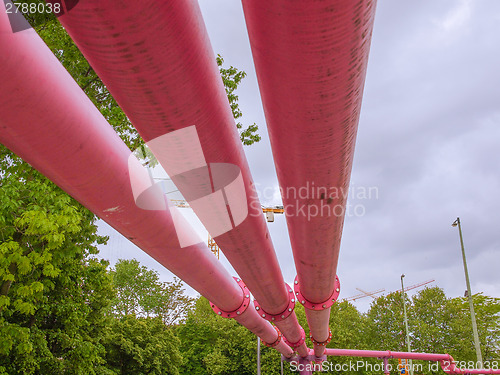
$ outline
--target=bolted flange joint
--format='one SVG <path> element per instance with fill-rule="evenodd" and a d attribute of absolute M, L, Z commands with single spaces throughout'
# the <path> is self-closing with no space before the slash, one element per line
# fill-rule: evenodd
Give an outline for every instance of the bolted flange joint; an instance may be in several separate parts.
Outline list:
<path fill-rule="evenodd" d="M 329 330 L 329 334 L 327 339 L 323 342 L 319 342 L 314 339 L 312 334 L 309 336 L 313 344 L 319 346 L 325 346 L 331 341 L 332 337 L 332 333 L 330 327 Z"/>
<path fill-rule="evenodd" d="M 214 304 L 210 301 L 210 305 L 213 311 L 218 315 L 225 318 L 234 318 L 240 316 L 247 309 L 250 304 L 250 293 L 247 287 L 244 283 L 240 278 L 234 277 L 234 278 L 242 290 L 243 292 L 243 300 L 239 308 L 233 311 L 228 312 L 220 309 Z"/>
<path fill-rule="evenodd" d="M 271 348 L 276 346 L 281 342 L 282 338 L 282 334 L 278 328 L 279 327 L 273 326 L 277 332 L 278 336 L 276 340 L 272 343 L 268 343 L 264 341 L 261 342 L 266 346 L 271 347 Z"/>
<path fill-rule="evenodd" d="M 255 308 L 260 316 L 265 319 L 271 322 L 278 322 L 285 319 L 292 314 L 295 306 L 295 297 L 294 292 L 289 285 L 285 283 L 285 286 L 288 293 L 289 301 L 288 305 L 284 311 L 278 314 L 270 314 L 264 311 L 260 305 L 257 300 L 254 300 L 254 304 Z"/>
<path fill-rule="evenodd" d="M 301 326 L 300 328 L 301 334 L 301 338 L 296 342 L 294 343 L 290 342 L 285 336 L 284 339 L 285 343 L 291 347 L 294 350 L 302 345 L 305 341 L 305 333 L 303 328 Z"/>
<path fill-rule="evenodd" d="M 309 301 L 304 297 L 300 291 L 298 279 L 297 275 L 294 282 L 294 289 L 297 300 L 306 308 L 310 310 L 317 310 L 317 311 L 326 309 L 332 306 L 336 301 L 339 295 L 340 291 L 340 282 L 338 276 L 336 276 L 334 285 L 334 289 L 332 295 L 325 301 L 321 303 L 314 303 Z"/>

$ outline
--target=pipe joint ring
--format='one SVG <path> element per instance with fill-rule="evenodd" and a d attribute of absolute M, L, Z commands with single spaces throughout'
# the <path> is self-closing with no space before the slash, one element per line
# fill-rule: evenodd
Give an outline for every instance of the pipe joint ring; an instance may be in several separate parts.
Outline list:
<path fill-rule="evenodd" d="M 263 309 L 256 299 L 254 301 L 254 305 L 256 310 L 261 317 L 273 323 L 281 321 L 285 319 L 293 313 L 295 306 L 295 297 L 294 292 L 289 285 L 285 283 L 285 285 L 288 295 L 288 304 L 285 310 L 278 314 L 270 314 L 263 310 Z"/>
<path fill-rule="evenodd" d="M 305 340 L 305 333 L 303 328 L 299 326 L 300 328 L 301 334 L 301 338 L 296 342 L 294 343 L 290 342 L 285 336 L 284 339 L 285 343 L 291 347 L 294 350 L 304 344 Z"/>
<path fill-rule="evenodd" d="M 278 335 L 277 339 L 272 343 L 268 343 L 264 341 L 261 342 L 266 346 L 272 348 L 278 345 L 281 341 L 283 336 L 282 335 L 282 334 L 278 328 L 279 327 L 277 327 L 273 325 Z"/>
<path fill-rule="evenodd" d="M 304 297 L 300 291 L 300 288 L 298 280 L 298 276 L 296 276 L 294 283 L 294 289 L 297 300 L 306 308 L 310 310 L 315 310 L 317 311 L 324 310 L 330 307 L 335 303 L 338 298 L 340 291 L 340 282 L 338 276 L 335 277 L 334 289 L 332 295 L 325 301 L 321 303 L 314 303 L 308 300 Z"/>
<path fill-rule="evenodd" d="M 235 318 L 242 315 L 246 310 L 250 304 L 250 293 L 247 287 L 244 283 L 240 278 L 234 277 L 235 280 L 243 291 L 243 300 L 239 308 L 233 311 L 228 312 L 220 309 L 214 304 L 210 301 L 210 305 L 213 311 L 218 315 L 225 318 Z"/>
<path fill-rule="evenodd" d="M 326 346 L 331 341 L 332 337 L 332 333 L 330 327 L 329 328 L 329 333 L 328 337 L 325 341 L 321 342 L 316 341 L 311 333 L 310 336 L 309 336 L 313 344 L 317 346 Z"/>

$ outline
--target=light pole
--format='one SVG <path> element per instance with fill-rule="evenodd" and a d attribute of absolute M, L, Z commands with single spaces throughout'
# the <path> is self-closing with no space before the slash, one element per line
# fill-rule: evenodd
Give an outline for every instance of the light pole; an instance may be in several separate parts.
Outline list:
<path fill-rule="evenodd" d="M 408 352 L 411 352 L 408 323 L 406 309 L 406 303 L 405 298 L 406 294 L 405 293 L 403 279 L 405 276 L 405 274 L 402 274 L 401 276 L 402 294 L 404 316 L 404 318 L 406 333 L 406 339 Z M 410 374 L 413 375 L 413 370 L 412 361 L 410 358 L 409 362 L 410 370 Z"/>
<path fill-rule="evenodd" d="M 260 355 L 261 341 L 259 336 L 257 336 L 257 371 L 257 375 L 261 375 L 260 360 Z"/>
<path fill-rule="evenodd" d="M 472 327 L 475 347 L 477 358 L 479 368 L 482 368 L 482 357 L 477 327 L 475 314 L 474 309 L 471 289 L 470 284 L 466 259 L 463 239 L 461 227 L 461 223 L 459 217 L 452 223 L 453 228 L 454 227 L 458 226 L 461 246 L 463 262 L 465 276 L 466 282 L 469 305 L 472 323 Z"/>

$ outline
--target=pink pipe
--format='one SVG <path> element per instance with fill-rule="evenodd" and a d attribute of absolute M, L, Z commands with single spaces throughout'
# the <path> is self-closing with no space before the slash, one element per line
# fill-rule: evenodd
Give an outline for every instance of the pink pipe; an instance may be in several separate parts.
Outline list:
<path fill-rule="evenodd" d="M 459 368 L 455 365 L 455 361 L 451 355 L 447 354 L 436 354 L 426 353 L 404 352 L 383 351 L 363 350 L 340 349 L 326 349 L 324 353 L 328 356 L 342 356 L 361 357 L 384 358 L 394 358 L 418 360 L 433 361 L 439 361 L 443 370 L 444 371 L 449 374 L 500 374 L 500 369 L 463 369 Z"/>
<path fill-rule="evenodd" d="M 203 243 L 191 246 L 180 248 L 170 211 L 149 211 L 138 208 L 133 197 L 130 179 L 137 180 L 141 178 L 142 166 L 137 162 L 130 171 L 128 167 L 130 152 L 106 121 L 34 31 L 30 29 L 16 33 L 12 33 L 6 13 L 1 7 L 0 16 L 0 44 L 3 52 L 0 57 L 0 142 L 24 159 L 163 265 L 221 308 L 231 312 L 239 307 L 243 298 L 243 291 Z M 278 334 L 269 323 L 260 319 L 251 305 L 237 320 L 266 341 L 276 340 Z M 285 344 L 276 348 L 287 357 L 293 352 Z M 185 234 L 195 234 L 186 222 Z"/>
<path fill-rule="evenodd" d="M 361 357 L 382 358 L 387 357 L 394 358 L 435 361 L 449 360 L 450 356 L 447 354 L 431 354 L 425 353 L 403 352 L 384 351 L 368 350 L 339 349 L 333 349 L 327 348 L 324 353 L 328 356 L 342 356 Z"/>
<path fill-rule="evenodd" d="M 374 17 L 376 0 L 330 0 L 307 2 L 242 0 L 278 177 L 283 193 L 283 199 L 301 294 L 313 304 L 323 304 L 333 293 L 357 129 Z M 317 342 L 327 338 L 326 313 L 305 309 L 311 331 Z M 320 356 L 323 348 L 317 347 L 316 355 Z"/>
<path fill-rule="evenodd" d="M 249 214 L 243 222 L 230 231 L 214 237 L 217 243 L 265 311 L 270 314 L 280 314 L 287 308 L 289 299 L 284 285 L 284 281 L 253 184 L 250 172 L 228 103 L 198 4 L 195 0 L 141 2 L 140 12 L 136 1 L 121 1 L 119 7 L 113 2 L 87 0 L 79 3 L 75 8 L 59 19 L 124 111 L 147 142 L 167 133 L 195 125 L 207 163 L 230 163 L 239 167 L 243 178 L 246 202 Z M 300 325 L 294 323 L 286 325 L 281 322 L 276 323 L 290 341 L 300 338 Z M 168 172 L 176 163 L 165 163 L 164 167 Z M 300 352 L 307 356 L 306 346 L 302 345 Z M 183 187 L 178 186 L 182 192 L 187 193 Z"/>
<path fill-rule="evenodd" d="M 263 320 L 258 314 L 254 308 L 253 303 L 242 315 L 235 318 L 236 321 L 243 325 L 252 332 L 261 338 L 264 342 L 269 343 L 275 342 L 277 338 L 277 334 L 270 324 Z M 285 355 L 285 357 L 292 357 L 293 351 L 282 339 L 277 346 L 274 346 L 274 348 Z M 270 332 L 269 328 L 270 326 L 273 332 Z M 236 336 L 234 340 L 239 340 Z"/>

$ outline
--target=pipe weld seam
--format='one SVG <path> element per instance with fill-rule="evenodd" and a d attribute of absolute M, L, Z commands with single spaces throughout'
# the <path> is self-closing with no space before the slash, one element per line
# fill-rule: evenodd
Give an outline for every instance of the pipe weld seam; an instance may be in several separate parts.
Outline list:
<path fill-rule="evenodd" d="M 266 346 L 272 348 L 276 346 L 281 342 L 282 338 L 282 334 L 278 327 L 277 327 L 273 325 L 278 335 L 277 339 L 272 343 L 268 343 L 264 341 L 261 342 Z"/>
<path fill-rule="evenodd" d="M 254 301 L 255 308 L 260 316 L 265 319 L 271 322 L 278 322 L 283 320 L 287 318 L 291 315 L 294 310 L 295 306 L 295 299 L 294 292 L 289 285 L 285 283 L 286 288 L 288 293 L 288 304 L 284 311 L 278 314 L 270 314 L 265 311 L 258 302 L 259 301 L 255 300 Z"/>
<path fill-rule="evenodd" d="M 214 303 L 210 302 L 210 305 L 213 311 L 218 315 L 225 318 L 234 318 L 241 315 L 247 309 L 250 304 L 250 293 L 247 287 L 241 279 L 236 277 L 233 277 L 243 291 L 243 299 L 241 304 L 236 310 L 232 311 L 225 311 L 217 307 Z"/>
<path fill-rule="evenodd" d="M 328 337 L 325 341 L 321 342 L 315 340 L 311 332 L 310 335 L 311 336 L 309 336 L 313 344 L 319 346 L 325 346 L 331 341 L 332 337 L 332 332 L 330 328 L 331 327 L 328 327 L 329 333 Z"/>
<path fill-rule="evenodd" d="M 338 298 L 340 291 L 340 282 L 338 276 L 335 277 L 334 289 L 332 294 L 326 301 L 319 303 L 314 303 L 306 299 L 300 291 L 300 288 L 298 280 L 298 276 L 296 276 L 294 283 L 294 289 L 297 300 L 306 308 L 310 310 L 314 310 L 319 311 L 324 310 L 330 307 L 335 303 Z"/>
<path fill-rule="evenodd" d="M 304 344 L 305 340 L 305 333 L 304 329 L 300 326 L 299 325 L 301 333 L 301 338 L 296 342 L 290 342 L 284 335 L 284 340 L 286 344 L 290 346 L 294 350 Z"/>

